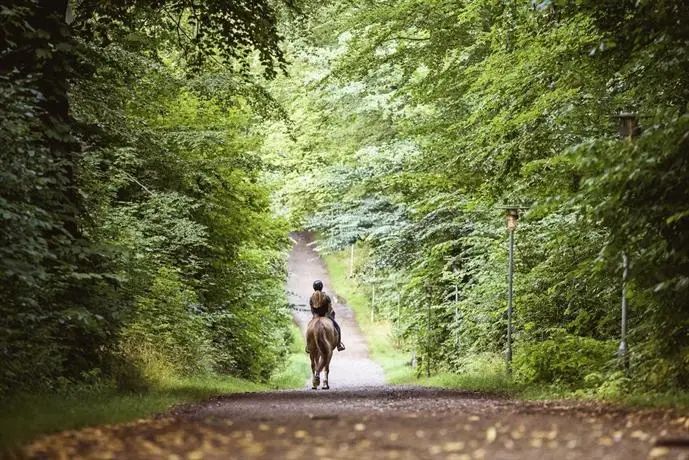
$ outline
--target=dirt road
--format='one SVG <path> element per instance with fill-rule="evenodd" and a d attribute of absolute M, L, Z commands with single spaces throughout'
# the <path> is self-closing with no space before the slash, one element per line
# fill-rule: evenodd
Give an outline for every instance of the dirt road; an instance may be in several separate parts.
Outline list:
<path fill-rule="evenodd" d="M 191 406 L 161 417 L 130 424 L 95 428 L 49 436 L 28 447 L 25 453 L 32 458 L 202 459 L 426 459 L 603 459 L 688 458 L 686 450 L 653 446 L 655 438 L 687 434 L 687 419 L 665 413 L 628 411 L 592 404 L 552 402 L 548 403 L 531 403 L 489 397 L 470 393 L 419 388 L 370 387 L 365 389 L 320 391 L 303 390 L 272 393 L 230 395 L 201 405 Z"/>
<path fill-rule="evenodd" d="M 341 353 L 336 351 L 331 364 L 330 377 L 331 388 L 339 389 L 385 385 L 383 369 L 370 359 L 366 343 L 356 322 L 353 311 L 345 304 L 340 302 L 332 285 L 326 269 L 318 253 L 314 250 L 313 239 L 306 233 L 292 235 L 295 242 L 288 261 L 289 274 L 287 283 L 288 299 L 293 308 L 293 317 L 304 333 L 308 321 L 312 318 L 308 305 L 309 298 L 312 292 L 312 281 L 319 279 L 324 282 L 324 291 L 330 294 L 333 300 L 333 307 L 336 313 L 336 318 L 342 329 L 343 340 L 347 349 Z M 307 375 L 305 386 L 310 386 Z"/>
<path fill-rule="evenodd" d="M 670 412 L 625 410 L 595 403 L 569 402 L 525 402 L 465 392 L 385 385 L 381 369 L 370 360 L 350 310 L 338 303 L 336 309 L 341 320 L 347 351 L 336 354 L 331 371 L 331 391 L 303 390 L 224 396 L 203 404 L 188 406 L 158 417 L 123 425 L 98 427 L 44 437 L 26 448 L 24 452 L 29 458 L 94 458 L 191 460 L 208 459 L 446 459 L 634 459 L 657 458 L 689 459 L 689 449 L 655 445 L 659 441 L 689 436 L 689 416 Z M 313 279 L 321 278 L 332 293 L 328 277 L 317 255 L 308 245 L 308 237 L 299 236 L 291 256 L 288 289 L 292 303 L 297 306 L 306 304 Z M 302 312 L 296 315 L 302 325 L 309 314 Z"/>

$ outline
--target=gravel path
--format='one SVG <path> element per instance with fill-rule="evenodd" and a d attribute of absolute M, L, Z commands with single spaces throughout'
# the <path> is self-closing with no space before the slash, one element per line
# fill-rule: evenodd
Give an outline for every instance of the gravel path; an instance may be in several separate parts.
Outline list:
<path fill-rule="evenodd" d="M 324 284 L 324 291 L 330 294 L 333 300 L 333 307 L 336 313 L 336 318 L 341 327 L 346 350 L 342 352 L 336 351 L 331 363 L 330 374 L 330 389 L 350 389 L 360 387 L 378 386 L 386 384 L 382 368 L 370 359 L 366 342 L 356 322 L 353 311 L 345 304 L 339 302 L 329 278 L 327 271 L 318 253 L 314 250 L 313 239 L 309 233 L 296 233 L 292 235 L 295 242 L 288 261 L 289 274 L 287 283 L 288 299 L 293 308 L 293 316 L 303 333 L 311 317 L 308 304 L 312 291 L 313 280 L 320 279 Z M 305 387 L 310 387 L 309 376 L 305 376 Z"/>
<path fill-rule="evenodd" d="M 459 460 L 482 459 L 617 459 L 626 460 L 652 458 L 688 459 L 688 450 L 654 445 L 658 439 L 689 435 L 688 417 L 666 412 L 644 412 L 621 409 L 593 403 L 513 401 L 469 392 L 403 387 L 371 387 L 357 390 L 320 391 L 304 390 L 267 393 L 230 395 L 199 405 L 191 405 L 160 417 L 122 425 L 98 427 L 46 437 L 27 447 L 24 453 L 30 458 L 164 459 L 168 460 L 235 459 L 442 459 Z"/>

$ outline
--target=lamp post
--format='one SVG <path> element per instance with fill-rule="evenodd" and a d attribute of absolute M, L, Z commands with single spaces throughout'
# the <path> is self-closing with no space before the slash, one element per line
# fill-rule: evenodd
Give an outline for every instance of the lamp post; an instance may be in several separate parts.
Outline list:
<path fill-rule="evenodd" d="M 629 266 L 629 260 L 625 251 L 622 255 L 623 261 L 622 290 L 621 315 L 621 331 L 620 344 L 617 353 L 623 369 L 627 371 L 629 366 L 628 349 L 626 337 L 627 335 L 627 301 L 626 288 Z"/>
<path fill-rule="evenodd" d="M 507 228 L 509 237 L 508 254 L 508 294 L 507 298 L 508 302 L 507 317 L 508 324 L 507 329 L 506 362 L 508 376 L 512 374 L 512 323 L 513 301 L 513 273 L 514 251 L 514 235 L 519 217 L 519 208 L 515 206 L 511 206 L 506 209 Z"/>
<path fill-rule="evenodd" d="M 629 273 L 629 259 L 626 251 L 622 252 L 622 287 L 621 310 L 621 330 L 620 343 L 617 352 L 622 368 L 627 372 L 629 367 L 629 361 L 627 341 L 627 281 Z M 638 136 L 640 132 L 638 124 L 638 114 L 630 112 L 622 112 L 618 114 L 618 134 L 621 139 L 631 141 Z"/>
<path fill-rule="evenodd" d="M 427 313 L 426 352 L 426 374 L 427 378 L 430 378 L 431 372 L 431 314 L 431 303 L 432 299 L 430 287 L 426 287 L 427 294 L 426 298 L 427 302 Z"/>
<path fill-rule="evenodd" d="M 456 269 L 453 272 L 455 280 L 454 293 L 454 304 L 455 304 L 454 308 L 455 330 L 455 350 L 459 352 L 459 334 L 460 330 L 459 321 L 459 284 L 458 277 Z"/>
<path fill-rule="evenodd" d="M 376 307 L 376 268 L 374 265 L 373 269 L 372 284 L 371 302 L 371 306 L 370 317 L 371 323 L 374 323 L 375 319 L 374 315 L 375 315 L 374 311 Z"/>

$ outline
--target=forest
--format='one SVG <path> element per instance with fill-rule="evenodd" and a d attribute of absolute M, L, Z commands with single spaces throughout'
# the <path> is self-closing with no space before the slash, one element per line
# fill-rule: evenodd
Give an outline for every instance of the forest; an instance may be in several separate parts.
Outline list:
<path fill-rule="evenodd" d="M 277 95 L 296 123 L 296 143 L 289 143 L 287 129 L 268 138 L 272 145 L 288 146 L 283 157 L 294 173 L 286 178 L 280 199 L 295 220 L 319 231 L 330 249 L 363 252 L 368 256 L 356 269 L 361 288 L 375 294 L 377 314 L 393 321 L 393 331 L 403 348 L 419 356 L 418 372 L 464 372 L 504 368 L 507 337 L 508 234 L 505 216 L 507 206 L 520 211 L 515 236 L 512 378 L 522 385 L 550 385 L 601 397 L 628 392 L 685 390 L 689 382 L 689 149 L 689 79 L 689 5 L 679 1 L 497 1 L 405 0 L 333 3 L 311 16 L 307 33 L 290 40 L 294 62 Z M 620 353 L 622 292 L 627 302 L 626 353 Z M 294 78 L 302 82 L 295 95 Z"/>
<path fill-rule="evenodd" d="M 508 207 L 520 211 L 515 237 L 512 380 L 523 385 L 551 385 L 600 397 L 633 391 L 667 392 L 689 390 L 689 64 L 689 4 L 682 0 L 326 0 L 186 0 L 58 1 L 18 0 L 0 6 L 0 288 L 0 400 L 27 391 L 57 391 L 81 385 L 110 385 L 121 391 L 141 391 L 172 375 L 230 375 L 264 383 L 284 366 L 292 338 L 290 312 L 284 289 L 290 231 L 316 230 L 322 251 L 355 251 L 358 262 L 352 276 L 367 295 L 376 289 L 374 313 L 390 322 L 399 349 L 418 357 L 417 372 L 465 373 L 470 369 L 503 369 L 507 342 Z M 627 302 L 626 353 L 619 353 L 622 297 Z"/>
<path fill-rule="evenodd" d="M 283 295 L 284 253 L 288 246 L 287 223 L 271 214 L 270 191 L 261 180 L 265 165 L 258 152 L 262 137 L 256 129 L 262 119 L 282 116 L 256 75 L 270 76 L 286 64 L 278 42 L 275 13 L 267 2 L 240 2 L 229 8 L 223 1 L 205 2 L 201 9 L 186 1 L 139 2 L 40 2 L 28 0 L 2 7 L 2 100 L 1 245 L 2 311 L 0 393 L 7 395 L 22 389 L 53 388 L 104 380 L 124 390 L 143 388 L 170 374 L 226 373 L 254 380 L 266 380 L 284 357 L 290 316 Z"/>

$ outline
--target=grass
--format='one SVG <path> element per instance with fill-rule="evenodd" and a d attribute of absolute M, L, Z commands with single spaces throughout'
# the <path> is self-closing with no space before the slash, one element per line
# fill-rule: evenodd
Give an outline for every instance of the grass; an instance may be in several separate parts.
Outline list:
<path fill-rule="evenodd" d="M 630 394 L 622 397 L 612 398 L 611 402 L 622 404 L 629 407 L 648 408 L 655 408 L 685 410 L 689 410 L 689 393 L 685 392 L 667 392 L 664 393 Z"/>
<path fill-rule="evenodd" d="M 290 328 L 292 333 L 293 341 L 290 347 L 290 353 L 285 368 L 273 375 L 269 383 L 270 387 L 276 389 L 299 388 L 303 388 L 311 372 L 308 358 L 304 351 L 305 345 L 304 337 L 299 329 L 296 325 L 292 324 Z"/>
<path fill-rule="evenodd" d="M 120 423 L 147 417 L 166 411 L 176 405 L 201 402 L 223 394 L 266 391 L 274 389 L 302 388 L 310 372 L 308 362 L 304 352 L 303 338 L 296 326 L 292 326 L 293 338 L 286 366 L 272 377 L 267 384 L 263 384 L 228 376 L 211 375 L 192 377 L 180 377 L 168 378 L 154 388 L 140 393 L 122 393 L 113 388 L 85 389 L 76 388 L 64 393 L 21 394 L 8 401 L 3 401 L 0 413 L 0 458 L 3 451 L 12 449 L 41 435 L 95 425 Z"/>
<path fill-rule="evenodd" d="M 18 395 L 9 402 L 3 402 L 3 411 L 0 417 L 0 448 L 11 448 L 28 441 L 39 435 L 65 430 L 76 429 L 88 426 L 126 422 L 168 410 L 174 405 L 197 402 L 222 394 L 266 390 L 265 386 L 237 378 L 216 376 L 206 376 L 191 378 L 177 378 L 167 382 L 159 388 L 140 393 L 121 393 L 114 389 L 84 390 L 76 389 L 64 394 L 47 393 Z"/>
<path fill-rule="evenodd" d="M 366 293 L 359 286 L 356 280 L 348 276 L 349 270 L 349 256 L 345 251 L 323 255 L 326 264 L 332 285 L 336 287 L 336 294 L 343 297 L 354 312 L 358 323 L 368 343 L 371 358 L 383 367 L 388 383 L 408 383 L 412 380 L 417 383 L 413 368 L 407 364 L 410 360 L 410 355 L 395 346 L 392 330 L 392 325 L 389 321 L 379 318 L 371 319 L 371 312 L 369 299 Z M 343 331 L 344 341 L 346 345 L 346 331 Z"/>

